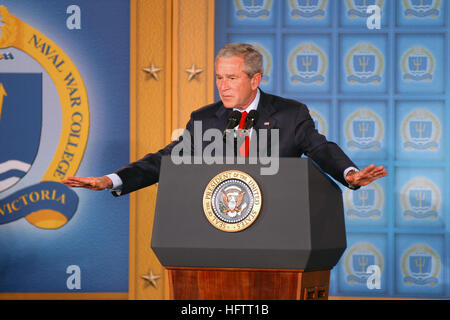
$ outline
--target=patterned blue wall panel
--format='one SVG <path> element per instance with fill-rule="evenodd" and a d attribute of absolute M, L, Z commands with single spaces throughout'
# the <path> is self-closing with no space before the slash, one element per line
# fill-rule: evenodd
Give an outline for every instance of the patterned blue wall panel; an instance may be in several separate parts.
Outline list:
<path fill-rule="evenodd" d="M 313 27 L 311 26 L 329 27 L 331 24 L 331 16 L 330 9 L 329 0 L 290 0 L 283 3 L 284 5 L 283 15 L 284 13 L 283 22 L 286 26 L 297 27 Z"/>
<path fill-rule="evenodd" d="M 338 270 L 338 286 L 337 290 L 338 294 L 349 293 L 356 295 L 381 295 L 385 294 L 387 288 L 386 283 L 386 270 L 387 240 L 385 235 L 372 233 L 370 235 L 360 233 L 356 234 L 347 234 L 347 249 L 342 257 Z M 381 273 L 380 289 L 372 290 L 368 288 L 367 283 L 372 272 L 367 268 L 372 265 L 379 266 Z"/>
<path fill-rule="evenodd" d="M 228 7 L 228 20 L 229 26 L 237 27 L 241 26 L 245 26 L 245 27 L 258 25 L 259 26 L 274 26 L 276 13 L 273 4 L 274 0 L 233 0 Z"/>
<path fill-rule="evenodd" d="M 396 159 L 401 160 L 444 160 L 445 156 L 445 124 L 443 120 L 445 115 L 445 105 L 443 101 L 399 101 L 396 105 L 396 135 L 397 139 L 396 144 Z"/>
<path fill-rule="evenodd" d="M 396 61 L 397 69 L 397 88 L 399 93 L 443 93 L 445 89 L 444 74 L 446 63 L 444 48 L 444 34 L 431 34 L 409 35 L 402 34 L 397 36 L 397 57 Z"/>
<path fill-rule="evenodd" d="M 387 89 L 387 81 L 386 70 L 388 70 L 386 57 L 387 43 L 386 35 L 361 35 L 343 35 L 340 42 L 340 50 L 341 54 L 340 63 L 340 79 L 341 91 L 345 93 L 354 92 L 377 92 L 384 93 Z"/>
<path fill-rule="evenodd" d="M 448 283 L 444 282 L 445 260 L 444 238 L 440 235 L 404 234 L 400 234 L 396 236 L 395 246 L 396 244 L 396 257 L 395 292 L 407 296 L 415 296 L 442 297 L 445 293 L 446 287 L 448 290 Z"/>
<path fill-rule="evenodd" d="M 444 226 L 446 205 L 443 200 L 445 200 L 444 195 L 445 175 L 444 168 L 439 167 L 435 168 L 421 168 L 415 167 L 414 169 L 402 167 L 396 169 L 396 190 L 395 194 L 396 200 L 396 225 L 399 227 L 419 227 L 422 229 L 429 229 Z"/>
<path fill-rule="evenodd" d="M 343 1 L 340 1 L 340 25 L 344 27 L 366 27 L 367 23 L 367 18 L 372 14 L 367 12 L 368 6 L 377 5 L 381 10 L 381 26 L 385 27 L 387 23 L 389 10 L 386 10 L 386 0 L 347 0 Z"/>
<path fill-rule="evenodd" d="M 441 26 L 445 25 L 447 13 L 445 9 L 448 2 L 444 0 L 403 0 L 401 1 L 397 1 L 397 24 L 400 26 L 414 26 L 416 27 L 421 25 L 426 26 Z"/>
<path fill-rule="evenodd" d="M 355 191 L 352 191 L 348 189 L 343 190 L 344 209 L 346 225 L 349 226 L 365 226 L 369 227 L 378 226 L 386 226 L 388 217 L 386 209 L 387 199 L 390 195 L 386 193 L 387 187 L 387 180 L 379 180 L 367 186 L 365 186 Z"/>
<path fill-rule="evenodd" d="M 284 54 L 282 57 L 284 64 L 283 69 L 288 72 L 284 72 L 283 83 L 284 92 L 294 93 L 313 92 L 330 93 L 330 78 L 329 59 L 331 44 L 330 37 L 325 35 L 286 35 L 283 40 L 283 48 Z"/>
<path fill-rule="evenodd" d="M 266 64 L 270 59 L 268 81 L 260 86 L 267 92 L 298 100 L 306 104 L 318 130 L 330 140 L 338 143 L 361 169 L 372 163 L 386 166 L 390 175 L 356 191 L 351 191 L 342 186 L 348 245 L 346 252 L 332 271 L 330 281 L 330 296 L 450 298 L 450 215 L 448 203 L 450 196 L 450 144 L 449 137 L 450 111 L 450 74 L 448 58 L 450 51 L 448 16 L 450 8 L 448 1 L 427 0 L 222 0 L 216 2 L 216 51 L 227 42 L 252 42 L 261 48 Z M 382 267 L 381 287 L 370 289 L 364 280 L 369 276 L 362 271 L 367 267 L 366 261 Z M 380 29 L 368 29 L 374 12 L 367 12 L 369 5 L 379 5 L 381 14 Z"/>
<path fill-rule="evenodd" d="M 340 103 L 340 146 L 353 160 L 387 160 L 386 130 L 387 126 L 387 111 L 386 102 L 382 101 L 344 101 Z"/>

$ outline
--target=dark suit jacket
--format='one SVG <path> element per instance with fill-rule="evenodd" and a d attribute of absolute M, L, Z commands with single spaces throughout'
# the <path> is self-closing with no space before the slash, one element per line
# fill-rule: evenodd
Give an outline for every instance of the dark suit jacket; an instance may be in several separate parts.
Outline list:
<path fill-rule="evenodd" d="M 309 157 L 323 170 L 345 186 L 349 187 L 343 176 L 344 170 L 351 166 L 357 167 L 335 143 L 327 141 L 325 137 L 317 132 L 312 119 L 306 106 L 302 103 L 262 92 L 257 109 L 259 116 L 254 128 L 256 133 L 261 129 L 279 129 L 279 157 L 299 157 L 303 154 Z M 126 166 L 116 172 L 122 180 L 123 184 L 121 195 L 126 194 L 158 182 L 162 155 L 170 155 L 173 148 L 181 139 L 173 142 L 157 152 L 146 155 L 141 159 Z M 220 101 L 192 112 L 191 117 L 186 127 L 193 138 L 194 134 L 194 121 L 202 121 L 202 131 L 212 128 L 218 129 L 222 132 L 226 127 L 228 118 L 233 109 L 224 108 L 223 103 Z M 204 149 L 208 142 L 203 142 Z"/>

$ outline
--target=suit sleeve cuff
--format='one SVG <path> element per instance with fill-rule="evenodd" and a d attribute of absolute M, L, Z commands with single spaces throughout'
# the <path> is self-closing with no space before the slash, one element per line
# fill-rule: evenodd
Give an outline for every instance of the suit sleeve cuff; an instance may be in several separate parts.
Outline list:
<path fill-rule="evenodd" d="M 344 178 L 346 182 L 346 178 L 347 174 L 351 171 L 355 171 L 358 172 L 359 170 L 358 168 L 354 167 L 348 167 L 348 168 L 344 170 Z M 348 184 L 348 186 L 349 188 L 354 190 L 359 188 L 359 186 L 357 185 Z"/>
<path fill-rule="evenodd" d="M 121 194 L 122 188 L 123 183 L 121 179 L 116 173 L 114 173 L 106 175 L 106 177 L 110 178 L 113 184 L 113 187 L 109 190 L 116 194 L 119 195 Z"/>

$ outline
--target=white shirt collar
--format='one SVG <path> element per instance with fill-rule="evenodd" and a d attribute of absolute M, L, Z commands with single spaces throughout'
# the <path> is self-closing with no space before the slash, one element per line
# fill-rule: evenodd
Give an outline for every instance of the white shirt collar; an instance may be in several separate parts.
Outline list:
<path fill-rule="evenodd" d="M 252 110 L 256 110 L 258 106 L 260 98 L 260 91 L 258 87 L 257 92 L 257 93 L 254 99 L 251 103 L 245 110 L 241 110 L 236 108 L 233 108 L 233 110 L 238 110 L 236 111 L 242 112 L 246 111 L 248 113 Z"/>

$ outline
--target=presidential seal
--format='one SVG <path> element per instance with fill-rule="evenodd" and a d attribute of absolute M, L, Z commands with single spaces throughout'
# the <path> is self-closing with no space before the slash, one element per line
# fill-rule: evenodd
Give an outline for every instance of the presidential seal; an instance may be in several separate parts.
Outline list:
<path fill-rule="evenodd" d="M 203 198 L 203 208 L 206 217 L 211 224 L 218 229 L 228 232 L 237 232 L 245 229 L 251 226 L 255 221 L 260 213 L 262 202 L 262 198 L 261 191 L 257 183 L 251 176 L 244 172 L 236 170 L 221 172 L 213 178 L 206 187 Z"/>

